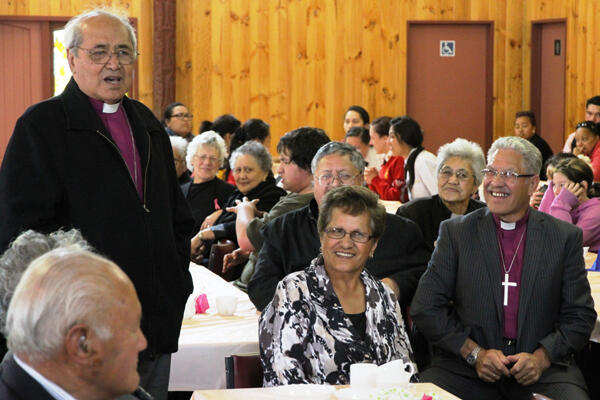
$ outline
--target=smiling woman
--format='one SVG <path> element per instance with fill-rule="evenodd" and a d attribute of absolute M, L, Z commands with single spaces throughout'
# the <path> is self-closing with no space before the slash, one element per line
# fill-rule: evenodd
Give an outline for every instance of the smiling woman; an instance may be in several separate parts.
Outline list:
<path fill-rule="evenodd" d="M 317 225 L 323 253 L 313 260 L 308 268 L 288 275 L 279 283 L 274 298 L 261 315 L 259 331 L 259 341 L 264 372 L 264 386 L 300 383 L 335 384 L 348 384 L 350 365 L 363 362 L 381 364 L 397 359 L 412 363 L 412 354 L 397 300 L 389 288 L 375 278 L 364 268 L 367 260 L 373 253 L 385 227 L 386 213 L 384 207 L 378 204 L 378 196 L 361 186 L 342 186 L 331 190 L 324 196 Z"/>

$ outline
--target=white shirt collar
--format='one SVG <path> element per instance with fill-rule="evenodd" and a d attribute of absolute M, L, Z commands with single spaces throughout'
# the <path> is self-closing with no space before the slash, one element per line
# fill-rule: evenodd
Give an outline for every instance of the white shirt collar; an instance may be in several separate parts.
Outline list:
<path fill-rule="evenodd" d="M 500 225 L 503 230 L 514 230 L 516 226 L 516 223 L 514 222 L 507 222 L 500 220 Z"/>
<path fill-rule="evenodd" d="M 77 400 L 63 389 L 51 381 L 46 378 L 30 366 L 23 361 L 18 358 L 17 355 L 13 355 L 16 363 L 27 373 L 45 389 L 54 399 L 59 400 Z"/>
<path fill-rule="evenodd" d="M 102 108 L 103 113 L 111 114 L 117 112 L 120 104 L 120 102 L 113 104 L 103 103 L 103 110 Z"/>

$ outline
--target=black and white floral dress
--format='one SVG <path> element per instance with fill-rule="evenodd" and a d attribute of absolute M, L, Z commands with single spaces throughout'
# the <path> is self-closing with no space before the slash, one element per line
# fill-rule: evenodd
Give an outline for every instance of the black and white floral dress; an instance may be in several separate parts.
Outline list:
<path fill-rule="evenodd" d="M 272 386 L 299 383 L 338 384 L 349 384 L 349 370 L 351 364 L 365 362 L 380 365 L 395 359 L 402 359 L 406 362 L 413 362 L 412 351 L 404 327 L 399 305 L 390 289 L 364 269 L 360 276 L 366 291 L 366 334 L 363 340 L 343 310 L 323 265 L 323 258 L 319 255 L 305 270 L 289 274 L 278 285 L 274 297 L 262 314 L 259 324 L 259 339 L 261 359 L 264 370 L 264 386 Z"/>

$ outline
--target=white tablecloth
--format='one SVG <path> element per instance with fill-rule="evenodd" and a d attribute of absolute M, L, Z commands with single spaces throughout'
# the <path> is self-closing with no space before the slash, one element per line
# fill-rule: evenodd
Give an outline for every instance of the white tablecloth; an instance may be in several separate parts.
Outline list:
<path fill-rule="evenodd" d="M 258 351 L 258 313 L 246 294 L 222 279 L 205 268 L 192 263 L 190 269 L 194 284 L 194 293 L 189 297 L 179 340 L 179 351 L 172 356 L 169 386 L 169 391 L 191 391 L 199 389 L 222 389 L 226 388 L 224 358 L 232 354 L 254 352 Z M 235 295 L 238 299 L 238 304 L 236 312 L 233 316 L 222 316 L 217 313 L 215 300 L 217 295 Z M 194 315 L 194 300 L 201 293 L 206 293 L 210 307 L 205 314 Z"/>

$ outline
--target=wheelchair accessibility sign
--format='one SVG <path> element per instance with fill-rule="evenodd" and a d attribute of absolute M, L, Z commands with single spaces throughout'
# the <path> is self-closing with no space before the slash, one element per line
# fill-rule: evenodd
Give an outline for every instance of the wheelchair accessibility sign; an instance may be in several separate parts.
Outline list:
<path fill-rule="evenodd" d="M 453 40 L 440 40 L 440 56 L 443 57 L 454 57 L 455 55 L 455 41 Z"/>

